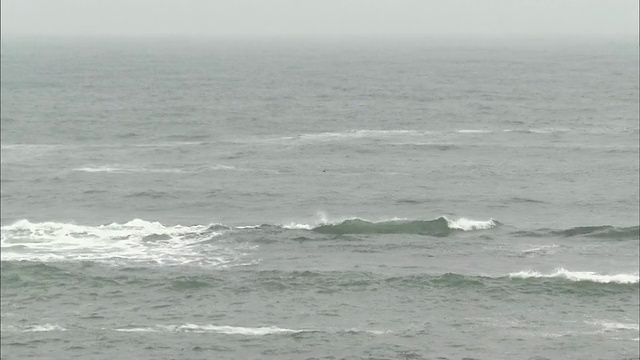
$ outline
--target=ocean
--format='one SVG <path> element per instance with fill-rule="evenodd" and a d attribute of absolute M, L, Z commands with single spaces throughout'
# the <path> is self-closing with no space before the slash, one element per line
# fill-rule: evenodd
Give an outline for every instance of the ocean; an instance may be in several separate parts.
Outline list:
<path fill-rule="evenodd" d="M 639 359 L 639 49 L 637 40 L 612 39 L 277 38 L 2 38 L 1 59 L 1 357 L 8 359 Z"/>

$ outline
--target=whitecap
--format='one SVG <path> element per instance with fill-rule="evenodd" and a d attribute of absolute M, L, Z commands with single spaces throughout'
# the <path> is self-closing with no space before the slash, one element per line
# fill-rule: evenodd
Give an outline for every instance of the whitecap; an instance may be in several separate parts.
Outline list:
<path fill-rule="evenodd" d="M 149 328 L 122 328 L 118 329 L 114 329 L 114 331 L 123 332 L 158 332 L 158 330 L 157 329 Z"/>
<path fill-rule="evenodd" d="M 59 325 L 53 324 L 45 324 L 43 325 L 36 325 L 30 326 L 24 329 L 23 332 L 39 332 L 58 331 L 67 331 L 67 329 Z"/>
<path fill-rule="evenodd" d="M 305 224 L 301 224 L 293 222 L 291 223 L 280 226 L 285 229 L 298 230 L 312 230 L 316 225 Z"/>
<path fill-rule="evenodd" d="M 554 249 L 558 248 L 559 246 L 555 244 L 550 244 L 552 245 L 544 245 L 531 248 L 523 250 L 520 253 L 521 256 L 526 256 L 531 257 L 539 255 L 544 255 L 554 253 Z"/>
<path fill-rule="evenodd" d="M 623 331 L 627 330 L 638 331 L 640 330 L 640 325 L 637 323 L 625 323 L 606 321 L 593 321 L 588 323 L 602 327 L 602 330 L 606 332 L 622 330 Z"/>
<path fill-rule="evenodd" d="M 492 219 L 486 220 L 477 220 L 462 218 L 455 220 L 451 220 L 445 217 L 444 217 L 447 222 L 449 228 L 451 229 L 467 231 L 476 230 L 484 230 L 493 228 L 499 225 L 496 221 Z"/>
<path fill-rule="evenodd" d="M 141 173 L 173 173 L 177 174 L 186 172 L 182 169 L 168 168 L 156 168 L 134 167 L 121 167 L 110 165 L 104 165 L 100 166 L 88 166 L 71 169 L 74 171 L 93 173 L 118 173 L 122 174 Z"/>
<path fill-rule="evenodd" d="M 182 325 L 159 325 L 157 326 L 169 331 L 186 332 L 211 332 L 224 334 L 237 335 L 264 336 L 263 335 L 286 333 L 297 333 L 309 330 L 299 330 L 280 328 L 275 326 L 261 327 L 219 326 L 210 324 L 204 325 L 200 325 L 187 323 Z"/>
<path fill-rule="evenodd" d="M 380 335 L 388 333 L 390 331 L 372 330 L 364 330 L 355 328 L 345 329 L 337 329 L 333 328 L 327 329 L 293 329 L 274 326 L 266 326 L 252 327 L 206 324 L 200 324 L 186 323 L 181 325 L 156 325 L 153 327 L 146 327 L 120 328 L 114 329 L 114 331 L 127 332 L 156 332 L 160 331 L 171 332 L 196 333 L 213 333 L 229 335 L 261 336 L 277 334 L 291 334 L 309 332 L 316 332 L 320 331 L 330 333 L 366 333 L 376 335 Z"/>
<path fill-rule="evenodd" d="M 92 167 L 88 166 L 86 167 L 74 168 L 73 171 L 87 172 L 92 173 L 96 173 L 105 172 L 109 173 L 120 172 L 124 172 L 124 169 L 108 166 L 102 166 Z"/>
<path fill-rule="evenodd" d="M 637 284 L 639 281 L 639 277 L 638 273 L 630 274 L 621 274 L 605 275 L 594 272 L 582 271 L 570 271 L 563 268 L 557 268 L 554 272 L 546 274 L 534 271 L 522 271 L 509 274 L 510 277 L 515 278 L 564 278 L 573 281 L 589 281 L 599 283 Z"/>
<path fill-rule="evenodd" d="M 414 130 L 375 130 L 363 129 L 359 130 L 355 130 L 340 132 L 330 132 L 316 133 L 302 134 L 291 139 L 325 141 L 347 139 L 374 138 L 384 138 L 398 136 L 421 136 L 426 134 L 429 132 L 421 132 Z"/>
<path fill-rule="evenodd" d="M 483 134 L 492 133 L 492 131 L 488 130 L 469 129 L 464 129 L 456 131 L 457 133 L 466 134 Z"/>

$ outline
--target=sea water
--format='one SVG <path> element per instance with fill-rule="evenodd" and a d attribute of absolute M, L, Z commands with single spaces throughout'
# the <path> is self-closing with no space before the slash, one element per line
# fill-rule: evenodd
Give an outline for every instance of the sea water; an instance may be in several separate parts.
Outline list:
<path fill-rule="evenodd" d="M 1 350 L 3 359 L 345 359 L 638 359 L 639 180 L 638 41 L 567 39 L 539 40 L 351 39 L 86 39 L 2 39 L 1 93 Z"/>

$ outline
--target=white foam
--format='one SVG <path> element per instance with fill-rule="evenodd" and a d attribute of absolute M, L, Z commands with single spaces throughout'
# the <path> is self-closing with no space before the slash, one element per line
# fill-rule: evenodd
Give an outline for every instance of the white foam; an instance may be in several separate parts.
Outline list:
<path fill-rule="evenodd" d="M 42 325 L 36 325 L 30 326 L 23 330 L 23 332 L 39 332 L 58 331 L 66 331 L 68 330 L 63 327 L 58 325 L 53 324 L 46 324 Z"/>
<path fill-rule="evenodd" d="M 604 331 L 630 330 L 639 331 L 640 327 L 638 323 L 626 323 L 608 322 L 604 321 L 602 322 L 595 322 L 594 324 L 602 326 Z"/>
<path fill-rule="evenodd" d="M 73 171 L 90 172 L 90 173 L 97 172 L 105 172 L 110 173 L 115 172 L 119 172 L 123 171 L 123 169 L 107 166 L 100 166 L 96 167 L 88 167 L 74 168 Z"/>
<path fill-rule="evenodd" d="M 560 128 L 531 128 L 529 129 L 504 129 L 503 132 L 529 133 L 538 134 L 544 134 L 557 133 L 568 132 L 569 130 L 570 129 Z"/>
<path fill-rule="evenodd" d="M 165 226 L 160 223 L 135 219 L 123 224 L 115 223 L 97 226 L 87 226 L 65 223 L 50 222 L 32 223 L 27 220 L 21 220 L 13 224 L 1 227 L 1 260 L 23 260 L 48 262 L 53 261 L 98 261 L 110 263 L 129 262 L 174 265 L 186 264 L 199 265 L 229 265 L 236 262 L 246 254 L 242 252 L 248 249 L 245 245 L 237 244 L 233 246 L 207 241 L 222 234 L 224 229 L 213 231 L 207 226 L 198 225 L 190 226 Z M 22 245 L 17 251 L 15 245 Z"/>
<path fill-rule="evenodd" d="M 355 217 L 347 218 L 343 218 L 339 220 L 335 221 L 333 220 L 329 220 L 328 215 L 324 212 L 320 211 L 316 213 L 316 219 L 309 222 L 310 223 L 305 223 L 291 222 L 287 224 L 280 224 L 279 226 L 285 229 L 296 230 L 311 230 L 316 227 L 322 225 L 333 224 L 337 224 L 342 222 L 348 219 L 355 219 Z"/>
<path fill-rule="evenodd" d="M 573 281 L 588 281 L 600 283 L 635 284 L 639 282 L 639 277 L 638 273 L 630 274 L 624 274 L 604 275 L 593 272 L 582 272 L 570 271 L 563 268 L 560 268 L 551 273 L 545 274 L 534 271 L 522 271 L 509 274 L 510 277 L 515 278 L 564 278 Z"/>
<path fill-rule="evenodd" d="M 380 335 L 388 333 L 390 331 L 371 330 L 363 330 L 354 328 L 348 329 L 326 329 L 322 330 L 306 329 L 297 329 L 283 328 L 275 326 L 249 327 L 221 325 L 207 324 L 199 324 L 188 323 L 180 325 L 156 325 L 152 327 L 120 328 L 114 329 L 114 331 L 125 332 L 156 332 L 160 331 L 169 332 L 200 333 L 214 333 L 230 335 L 261 336 L 276 334 L 298 333 L 307 332 L 322 331 L 332 333 L 341 333 L 350 332 L 367 333 L 375 335 Z"/>
<path fill-rule="evenodd" d="M 467 129 L 461 129 L 463 130 L 458 130 L 457 133 L 466 134 L 483 134 L 492 133 L 492 131 L 488 130 Z"/>
<path fill-rule="evenodd" d="M 241 335 L 260 336 L 272 334 L 287 333 L 297 333 L 306 331 L 308 330 L 297 330 L 275 327 L 276 326 L 262 327 L 249 327 L 227 326 L 210 325 L 184 324 L 179 326 L 171 325 L 159 325 L 157 326 L 169 331 L 188 332 L 211 332 L 225 334 Z"/>
<path fill-rule="evenodd" d="M 157 329 L 149 328 L 124 328 L 120 329 L 114 329 L 114 331 L 123 332 L 158 332 L 158 330 Z"/>
<path fill-rule="evenodd" d="M 237 168 L 233 166 L 218 164 L 214 165 L 212 165 L 208 167 L 209 170 L 216 171 L 232 170 L 239 171 L 250 171 L 250 169 L 241 168 Z"/>
<path fill-rule="evenodd" d="M 87 166 L 78 168 L 74 168 L 73 171 L 85 172 L 92 173 L 153 173 L 184 173 L 184 170 L 180 169 L 175 169 L 167 168 L 169 169 L 159 168 L 144 168 L 120 167 L 108 165 L 101 166 Z"/>
<path fill-rule="evenodd" d="M 160 168 L 138 167 L 125 167 L 113 165 L 93 166 L 86 166 L 72 169 L 73 171 L 93 173 L 105 173 L 128 174 L 145 173 L 172 174 L 197 173 L 211 171 L 253 171 L 252 169 L 244 168 L 238 168 L 233 166 L 221 164 L 215 164 L 201 167 L 182 168 L 180 169 L 174 168 Z"/>
<path fill-rule="evenodd" d="M 293 222 L 291 223 L 280 226 L 285 229 L 298 230 L 312 230 L 316 225 L 305 224 L 301 224 Z"/>
<path fill-rule="evenodd" d="M 446 220 L 450 229 L 462 230 L 464 231 L 481 230 L 490 229 L 498 226 L 498 223 L 492 219 L 486 220 L 475 220 L 463 218 L 456 220 L 450 220 L 445 217 Z"/>
<path fill-rule="evenodd" d="M 558 133 L 570 131 L 568 129 L 560 128 L 534 128 L 532 129 L 528 129 L 529 132 L 539 134 Z"/>
<path fill-rule="evenodd" d="M 386 331 L 380 330 L 363 330 L 356 328 L 352 328 L 350 329 L 342 330 L 342 332 L 362 333 L 366 333 L 374 335 L 381 335 L 389 333 L 391 333 L 391 331 L 387 330 Z"/>
<path fill-rule="evenodd" d="M 553 248 L 554 249 L 558 248 L 559 246 L 555 244 L 551 244 L 553 245 L 544 245 L 524 250 L 522 250 L 520 254 L 524 256 L 534 256 L 540 254 L 549 254 L 554 252 Z"/>
<path fill-rule="evenodd" d="M 364 129 L 360 130 L 356 130 L 341 132 L 327 132 L 321 133 L 301 134 L 298 138 L 302 140 L 309 140 L 326 141 L 346 139 L 371 138 L 383 138 L 395 136 L 419 136 L 429 133 L 427 132 L 421 132 L 413 130 L 373 130 Z"/>

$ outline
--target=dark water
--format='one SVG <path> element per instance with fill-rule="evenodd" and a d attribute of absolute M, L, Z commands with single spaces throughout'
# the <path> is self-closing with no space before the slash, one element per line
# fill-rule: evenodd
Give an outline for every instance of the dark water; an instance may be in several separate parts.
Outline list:
<path fill-rule="evenodd" d="M 341 40 L 21 40 L 3 40 L 1 86 L 2 358 L 295 359 L 438 359 L 637 359 L 639 330 L 639 181 L 638 44 L 633 42 L 566 40 L 547 41 Z"/>

